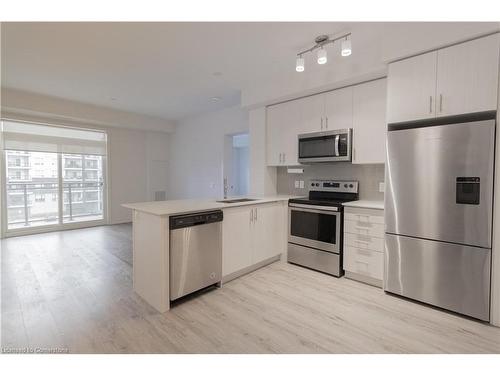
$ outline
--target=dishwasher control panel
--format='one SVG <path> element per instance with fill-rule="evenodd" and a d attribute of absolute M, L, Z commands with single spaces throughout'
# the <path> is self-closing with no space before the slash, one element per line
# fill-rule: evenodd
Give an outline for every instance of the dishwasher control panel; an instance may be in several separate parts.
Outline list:
<path fill-rule="evenodd" d="M 223 220 L 223 212 L 220 210 L 203 213 L 189 214 L 170 217 L 170 229 L 177 229 L 181 228 L 218 222 Z"/>

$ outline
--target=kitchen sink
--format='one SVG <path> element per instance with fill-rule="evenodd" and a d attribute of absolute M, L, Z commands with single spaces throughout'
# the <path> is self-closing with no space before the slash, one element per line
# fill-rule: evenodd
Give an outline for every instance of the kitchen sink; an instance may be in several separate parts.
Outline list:
<path fill-rule="evenodd" d="M 237 203 L 246 202 L 255 201 L 259 199 L 241 198 L 237 198 L 239 199 L 229 199 L 216 201 L 219 203 L 229 203 L 227 204 L 233 203 Z"/>

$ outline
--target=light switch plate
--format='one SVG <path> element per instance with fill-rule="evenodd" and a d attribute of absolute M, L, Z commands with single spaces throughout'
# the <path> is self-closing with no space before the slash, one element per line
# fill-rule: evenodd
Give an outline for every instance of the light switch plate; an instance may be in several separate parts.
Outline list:
<path fill-rule="evenodd" d="M 294 186 L 296 187 L 294 188 L 299 188 L 300 185 L 298 180 L 295 180 Z"/>
<path fill-rule="evenodd" d="M 300 189 L 303 189 L 305 187 L 304 182 L 305 181 L 301 180 L 300 179 L 299 184 Z"/>
<path fill-rule="evenodd" d="M 379 192 L 384 193 L 385 189 L 385 182 L 380 182 L 379 185 Z"/>

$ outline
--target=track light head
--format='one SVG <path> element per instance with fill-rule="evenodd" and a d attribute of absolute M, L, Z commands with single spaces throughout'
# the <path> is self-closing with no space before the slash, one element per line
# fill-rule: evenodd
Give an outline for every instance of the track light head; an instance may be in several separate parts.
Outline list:
<path fill-rule="evenodd" d="M 341 56 L 346 57 L 346 56 L 350 56 L 352 52 L 351 43 L 351 41 L 350 40 L 346 38 L 346 39 L 342 41 L 341 46 Z"/>
<path fill-rule="evenodd" d="M 327 61 L 327 51 L 322 47 L 318 50 L 317 57 L 317 63 L 321 65 L 325 64 Z"/>
<path fill-rule="evenodd" d="M 303 72 L 305 70 L 304 57 L 303 59 L 302 55 L 299 55 L 296 60 L 296 71 L 299 72 Z"/>

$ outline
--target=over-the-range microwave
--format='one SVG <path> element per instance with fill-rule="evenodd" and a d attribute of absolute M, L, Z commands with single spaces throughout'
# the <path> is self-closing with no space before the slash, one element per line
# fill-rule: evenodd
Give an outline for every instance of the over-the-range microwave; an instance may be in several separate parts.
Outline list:
<path fill-rule="evenodd" d="M 298 161 L 301 163 L 326 162 L 343 161 L 351 161 L 352 137 L 352 129 L 343 129 L 339 130 L 334 130 L 330 131 L 301 134 L 298 137 Z"/>

